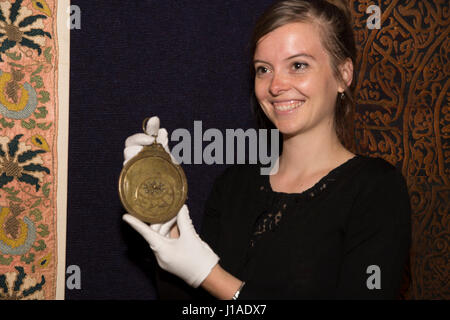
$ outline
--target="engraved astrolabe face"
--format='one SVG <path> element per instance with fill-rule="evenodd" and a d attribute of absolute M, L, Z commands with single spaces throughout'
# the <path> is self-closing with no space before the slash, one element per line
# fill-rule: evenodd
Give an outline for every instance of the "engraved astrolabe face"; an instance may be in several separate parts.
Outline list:
<path fill-rule="evenodd" d="M 185 202 L 187 197 L 187 180 L 184 172 L 181 166 L 173 163 L 170 156 L 165 150 L 161 144 L 157 143 L 155 138 L 155 142 L 149 146 L 144 146 L 140 153 L 128 161 L 122 170 L 119 179 L 119 193 L 122 204 L 128 213 L 145 222 L 153 224 L 166 222 L 175 217 Z M 143 121 L 144 133 L 148 118 Z"/>

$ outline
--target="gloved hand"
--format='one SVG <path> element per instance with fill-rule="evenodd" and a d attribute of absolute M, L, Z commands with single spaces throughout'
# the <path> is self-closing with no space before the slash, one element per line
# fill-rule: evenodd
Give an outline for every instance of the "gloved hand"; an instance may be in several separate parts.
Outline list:
<path fill-rule="evenodd" d="M 196 288 L 202 283 L 209 274 L 214 266 L 218 263 L 219 258 L 213 251 L 199 236 L 196 232 L 189 216 L 189 212 L 187 206 L 183 205 L 177 216 L 168 222 L 161 224 L 149 225 L 128 214 L 123 215 L 123 219 L 138 232 L 140 233 L 149 244 L 155 255 L 158 263 L 161 268 L 179 277 L 192 286 Z M 179 238 L 170 238 L 170 230 L 176 220 L 180 233 Z"/>
<path fill-rule="evenodd" d="M 173 156 L 172 156 L 168 147 L 168 132 L 165 128 L 160 129 L 160 121 L 158 117 L 154 116 L 147 121 L 145 133 L 138 133 L 131 136 L 127 138 L 125 142 L 124 157 L 124 161 L 123 165 L 136 155 L 142 150 L 143 146 L 152 144 L 157 136 L 156 141 L 162 145 L 166 151 L 166 152 L 170 154 L 172 160 L 175 164 L 179 164 Z"/>

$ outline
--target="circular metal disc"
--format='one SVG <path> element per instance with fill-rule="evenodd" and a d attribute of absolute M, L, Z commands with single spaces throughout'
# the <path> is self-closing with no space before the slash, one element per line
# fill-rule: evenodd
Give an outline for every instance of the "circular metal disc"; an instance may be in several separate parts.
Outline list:
<path fill-rule="evenodd" d="M 172 162 L 170 156 L 159 143 L 155 143 L 149 146 L 145 146 L 139 154 L 127 162 L 120 175 L 119 182 L 119 194 L 123 205 L 130 214 L 147 223 L 163 223 L 175 217 L 185 202 L 187 197 L 187 182 L 186 177 L 182 168 Z"/>

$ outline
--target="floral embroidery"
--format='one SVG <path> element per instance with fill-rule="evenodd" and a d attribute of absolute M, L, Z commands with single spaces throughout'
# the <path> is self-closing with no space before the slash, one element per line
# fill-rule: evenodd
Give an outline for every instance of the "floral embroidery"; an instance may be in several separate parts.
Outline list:
<path fill-rule="evenodd" d="M 7 184 L 15 179 L 22 182 L 35 186 L 37 192 L 43 179 L 43 172 L 49 174 L 50 170 L 46 167 L 41 165 L 43 162 L 42 158 L 37 154 L 46 152 L 43 150 L 29 150 L 32 148 L 19 141 L 23 134 L 16 135 L 11 141 L 6 137 L 0 137 L 0 188 Z"/>
<path fill-rule="evenodd" d="M 57 168 L 56 153 L 56 117 L 58 110 L 57 90 L 58 86 L 56 30 L 56 8 L 58 3 L 53 0 L 0 0 L 0 244 L 0 299 L 51 299 L 55 298 L 57 257 L 56 244 L 56 180 L 54 174 Z"/>
<path fill-rule="evenodd" d="M 22 83 L 18 82 L 25 76 L 20 70 L 13 70 L 12 73 L 7 73 L 0 70 L 0 113 L 8 118 L 15 119 L 21 119 L 28 118 L 35 110 L 37 106 L 37 95 L 35 90 L 28 82 Z"/>
<path fill-rule="evenodd" d="M 51 16 L 51 11 L 47 3 L 43 0 L 31 0 L 34 8 L 39 11 L 40 11 L 48 16 Z"/>
<path fill-rule="evenodd" d="M 31 139 L 32 144 L 39 148 L 44 150 L 48 152 L 50 149 L 48 144 L 46 140 L 43 136 L 39 134 L 36 134 L 32 136 Z"/>
<path fill-rule="evenodd" d="M 36 239 L 36 230 L 33 222 L 29 217 L 24 217 L 22 222 L 18 217 L 24 209 L 24 208 L 14 204 L 9 208 L 1 208 L 0 213 L 0 252 L 5 254 L 14 255 L 22 255 L 28 253 Z"/>
<path fill-rule="evenodd" d="M 16 266 L 15 268 L 18 272 L 9 272 L 4 274 L 0 274 L 0 300 L 29 300 L 44 299 L 43 285 L 45 284 L 45 277 L 41 276 L 40 282 L 28 275 L 24 272 L 24 268 L 20 266 Z"/>
<path fill-rule="evenodd" d="M 37 51 L 39 55 L 42 53 L 41 47 L 45 45 L 45 37 L 51 38 L 51 34 L 43 30 L 44 26 L 41 20 L 48 18 L 44 15 L 31 15 L 34 13 L 27 8 L 21 5 L 24 0 L 16 0 L 12 5 L 9 1 L 0 2 L 0 62 L 2 60 L 1 53 L 5 53 L 9 49 L 13 48 L 18 44 L 22 46 L 30 48 Z"/>

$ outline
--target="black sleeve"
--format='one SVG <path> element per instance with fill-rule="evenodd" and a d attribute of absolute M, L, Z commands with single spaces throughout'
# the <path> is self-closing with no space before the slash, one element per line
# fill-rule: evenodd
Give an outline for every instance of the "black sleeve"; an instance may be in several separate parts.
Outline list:
<path fill-rule="evenodd" d="M 202 225 L 200 235 L 201 239 L 208 243 L 212 249 L 216 252 L 217 246 L 217 239 L 219 239 L 219 224 L 221 208 L 223 208 L 223 198 L 226 187 L 224 184 L 225 177 L 230 168 L 227 168 L 216 179 L 206 202 Z M 156 285 L 159 299 L 164 300 L 188 300 L 192 299 L 201 300 L 206 300 L 215 299 L 212 296 L 200 287 L 196 289 L 191 287 L 178 277 L 161 269 L 160 267 L 156 266 Z"/>
<path fill-rule="evenodd" d="M 393 166 L 379 173 L 374 182 L 366 181 L 366 185 L 357 197 L 348 220 L 345 236 L 344 259 L 341 268 L 336 295 L 336 299 L 397 299 L 399 293 L 402 271 L 409 255 L 409 249 L 411 241 L 411 213 L 409 197 L 405 181 L 402 175 Z"/>

